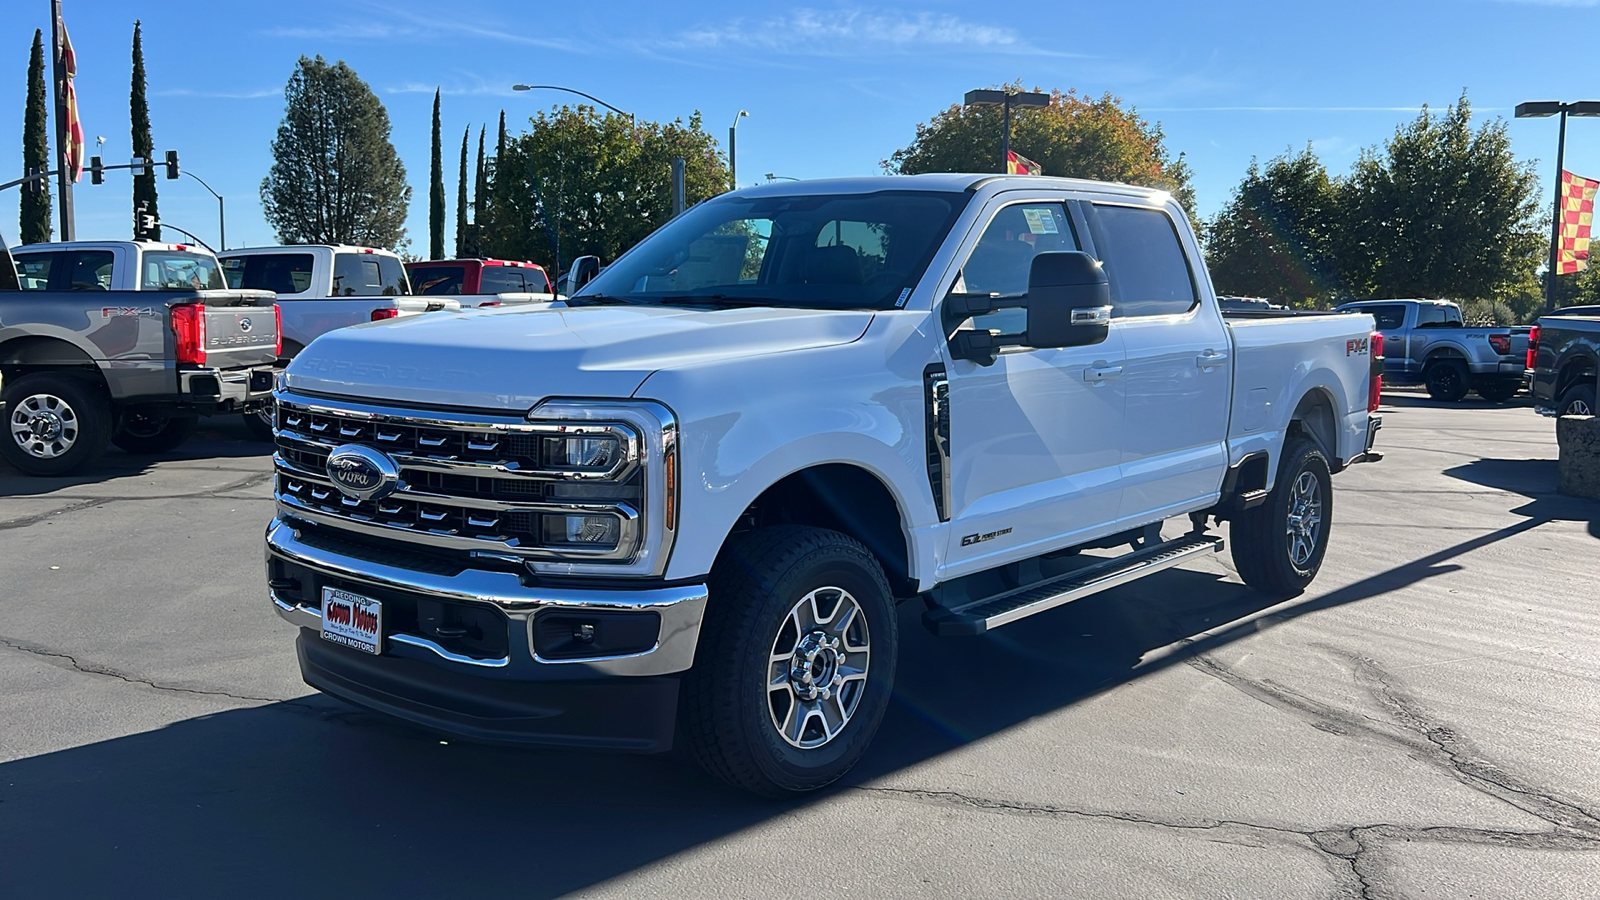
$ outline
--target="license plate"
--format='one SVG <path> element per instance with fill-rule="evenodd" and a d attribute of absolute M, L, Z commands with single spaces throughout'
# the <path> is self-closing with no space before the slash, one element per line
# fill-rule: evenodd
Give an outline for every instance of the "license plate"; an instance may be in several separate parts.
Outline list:
<path fill-rule="evenodd" d="M 382 608 L 380 601 L 337 588 L 324 586 L 322 593 L 322 614 L 321 637 L 344 646 L 376 655 L 381 653 L 381 635 Z"/>

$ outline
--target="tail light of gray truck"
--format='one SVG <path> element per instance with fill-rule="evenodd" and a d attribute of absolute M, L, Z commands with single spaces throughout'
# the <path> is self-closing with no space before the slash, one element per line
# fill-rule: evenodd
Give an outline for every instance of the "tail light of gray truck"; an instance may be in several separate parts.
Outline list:
<path fill-rule="evenodd" d="M 170 310 L 170 321 L 175 337 L 175 359 L 177 363 L 204 366 L 207 362 L 205 305 L 196 303 L 174 305 Z"/>
<path fill-rule="evenodd" d="M 1510 334 L 1504 335 L 1493 334 L 1488 336 L 1488 340 L 1495 352 L 1501 355 L 1507 355 L 1511 353 L 1511 338 Z"/>

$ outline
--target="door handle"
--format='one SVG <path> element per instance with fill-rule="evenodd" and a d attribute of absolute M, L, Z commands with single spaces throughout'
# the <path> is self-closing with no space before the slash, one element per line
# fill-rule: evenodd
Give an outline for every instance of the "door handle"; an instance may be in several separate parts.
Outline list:
<path fill-rule="evenodd" d="M 1092 366 L 1084 369 L 1084 377 L 1087 382 L 1100 382 L 1112 379 L 1120 375 L 1123 370 L 1123 366 Z"/>
<path fill-rule="evenodd" d="M 1204 369 L 1209 369 L 1217 366 L 1227 361 L 1228 357 L 1228 353 L 1208 350 L 1196 357 L 1196 363 L 1199 368 Z"/>

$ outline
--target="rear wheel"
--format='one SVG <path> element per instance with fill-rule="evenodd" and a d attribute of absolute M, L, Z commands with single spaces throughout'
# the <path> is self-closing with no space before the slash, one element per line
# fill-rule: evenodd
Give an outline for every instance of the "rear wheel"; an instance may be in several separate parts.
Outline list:
<path fill-rule="evenodd" d="M 1269 595 L 1294 596 L 1300 594 L 1316 576 L 1327 549 L 1332 515 L 1332 489 L 1330 468 L 1323 452 L 1313 441 L 1297 436 L 1287 442 L 1273 490 L 1265 502 L 1234 517 L 1231 526 L 1231 552 L 1238 574 L 1247 585 Z"/>
<path fill-rule="evenodd" d="M 684 681 L 684 737 L 703 769 L 737 787 L 770 797 L 815 790 L 838 779 L 862 757 L 876 732 L 892 692 L 898 638 L 892 598 L 879 562 L 860 542 L 838 532 L 801 526 L 780 526 L 741 537 L 728 547 L 711 575 L 709 604 L 694 667 Z"/>
<path fill-rule="evenodd" d="M 41 476 L 63 475 L 90 465 L 104 453 L 110 436 L 111 411 L 108 403 L 95 387 L 82 379 L 51 372 L 41 372 L 7 382 L 0 397 L 5 403 L 5 433 L 0 436 L 0 457 L 27 474 Z"/>
<path fill-rule="evenodd" d="M 112 443 L 130 454 L 152 454 L 170 451 L 187 441 L 198 428 L 198 417 L 190 415 L 168 415 L 141 410 L 134 408 L 125 412 L 120 427 L 111 439 Z"/>
<path fill-rule="evenodd" d="M 1425 386 L 1429 394 L 1433 399 L 1444 402 L 1457 402 L 1465 396 L 1468 390 L 1468 371 L 1464 363 L 1458 360 L 1440 360 L 1429 365 L 1424 375 Z"/>
<path fill-rule="evenodd" d="M 1494 380 L 1481 383 L 1476 387 L 1476 393 L 1483 399 L 1490 402 L 1501 403 L 1511 400 L 1521 389 L 1520 381 L 1508 380 Z"/>
<path fill-rule="evenodd" d="M 1558 403 L 1558 415 L 1595 415 L 1596 403 L 1596 396 L 1595 387 L 1588 385 L 1577 385 L 1566 390 Z"/>

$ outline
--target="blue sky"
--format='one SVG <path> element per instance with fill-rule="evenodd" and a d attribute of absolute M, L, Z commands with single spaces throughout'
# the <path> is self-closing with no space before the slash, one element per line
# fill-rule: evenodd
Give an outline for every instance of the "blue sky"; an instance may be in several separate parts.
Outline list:
<path fill-rule="evenodd" d="M 740 108 L 751 113 L 739 126 L 739 179 L 877 174 L 879 161 L 911 140 L 915 126 L 972 89 L 1020 79 L 1029 86 L 1115 93 L 1164 127 L 1171 150 L 1185 152 L 1196 176 L 1200 214 L 1210 217 L 1223 205 L 1253 157 L 1264 159 L 1311 142 L 1335 174 L 1345 172 L 1362 147 L 1378 144 L 1426 103 L 1442 108 L 1466 89 L 1479 115 L 1509 117 L 1516 102 L 1532 99 L 1600 99 L 1592 52 L 1600 0 L 1457 0 L 1453 2 L 1384 2 L 1080 3 L 755 4 L 715 0 L 689 4 L 612 0 L 606 3 L 290 1 L 189 4 L 63 0 L 81 67 L 77 85 L 87 135 L 104 137 L 107 162 L 130 157 L 127 97 L 132 20 L 142 17 L 155 145 L 179 150 L 184 164 L 227 197 L 230 246 L 274 243 L 260 212 L 258 187 L 270 164 L 269 144 L 282 114 L 282 87 L 301 53 L 345 60 L 376 89 L 394 121 L 394 139 L 414 189 L 409 229 L 413 247 L 425 249 L 431 93 L 442 87 L 447 189 L 453 223 L 454 161 L 463 127 L 494 123 L 503 108 L 514 131 L 533 111 L 575 98 L 553 93 L 512 94 L 512 82 L 567 84 L 653 121 L 703 113 L 708 128 L 722 139 Z M 34 28 L 48 26 L 48 0 L 12 0 L 0 48 L 0 182 L 21 174 L 20 135 L 28 49 Z M 131 183 L 125 172 L 76 190 L 79 238 L 123 238 L 129 233 Z M 159 182 L 163 218 L 216 243 L 216 202 L 193 181 Z M 1556 122 L 1549 119 L 1511 122 L 1516 154 L 1533 161 L 1547 190 L 1554 164 Z M 1569 124 L 1568 169 L 1600 178 L 1600 119 Z M 0 233 L 15 241 L 17 193 L 0 194 Z"/>

